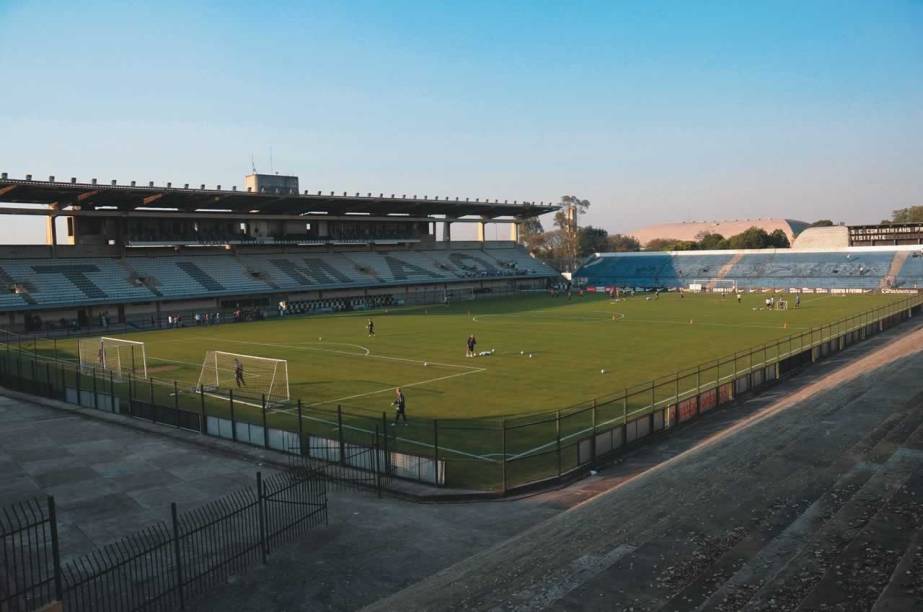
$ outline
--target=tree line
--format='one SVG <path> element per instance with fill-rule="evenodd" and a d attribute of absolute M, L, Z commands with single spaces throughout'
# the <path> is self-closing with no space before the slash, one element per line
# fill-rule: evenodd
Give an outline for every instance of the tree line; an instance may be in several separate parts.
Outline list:
<path fill-rule="evenodd" d="M 578 218 L 590 208 L 590 201 L 571 195 L 561 197 L 562 209 L 554 215 L 554 229 L 545 231 L 540 221 L 536 218 L 525 221 L 521 229 L 521 241 L 532 254 L 562 271 L 573 271 L 582 259 L 596 252 L 630 252 L 643 250 L 650 251 L 729 250 L 746 249 L 787 248 L 791 246 L 787 235 L 780 229 L 769 232 L 757 227 L 751 227 L 741 233 L 727 237 L 714 233 L 704 232 L 691 241 L 662 238 L 652 240 L 642 246 L 633 236 L 618 233 L 610 234 L 605 229 L 591 226 L 579 227 Z M 913 206 L 893 211 L 891 220 L 884 220 L 881 224 L 923 222 L 923 206 Z M 836 225 L 831 219 L 822 219 L 811 223 L 808 227 L 828 227 Z"/>

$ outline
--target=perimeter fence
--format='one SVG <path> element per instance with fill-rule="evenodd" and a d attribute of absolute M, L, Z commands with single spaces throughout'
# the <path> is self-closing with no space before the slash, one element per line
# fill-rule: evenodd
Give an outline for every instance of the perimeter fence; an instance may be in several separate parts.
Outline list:
<path fill-rule="evenodd" d="M 234 389 L 212 393 L 172 380 L 115 375 L 112 371 L 96 371 L 62 358 L 53 343 L 42 348 L 33 337 L 23 341 L 7 335 L 0 351 L 0 384 L 13 389 L 285 453 L 326 474 L 330 480 L 357 483 L 380 491 L 396 485 L 392 478 L 459 490 L 502 493 L 571 475 L 607 461 L 636 441 L 676 426 L 746 393 L 757 392 L 801 368 L 918 315 L 923 304 L 923 295 L 913 294 L 876 308 L 691 367 L 555 411 L 495 418 L 412 418 L 397 424 L 390 414 L 347 405 L 325 406 L 298 400 L 283 405 L 267 403 L 265 396 L 247 396 Z"/>
<path fill-rule="evenodd" d="M 59 528 L 54 497 L 29 499 L 0 509 L 0 610 L 7 612 L 31 612 L 52 601 L 62 602 L 65 610 L 84 611 L 162 611 L 182 610 L 208 590 L 260 562 L 264 563 L 273 549 L 315 527 L 327 525 L 327 501 L 325 480 L 307 469 L 283 471 L 264 480 L 258 472 L 256 487 L 244 488 L 188 512 L 178 512 L 176 504 L 171 504 L 171 522 L 157 523 L 85 555 L 63 562 L 58 535 Z"/>

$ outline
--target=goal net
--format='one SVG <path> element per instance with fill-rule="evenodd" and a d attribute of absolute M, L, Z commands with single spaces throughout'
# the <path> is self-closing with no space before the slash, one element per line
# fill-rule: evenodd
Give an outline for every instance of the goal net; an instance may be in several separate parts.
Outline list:
<path fill-rule="evenodd" d="M 117 378 L 129 374 L 136 377 L 147 378 L 146 353 L 144 342 L 107 337 L 78 339 L 78 351 L 80 367 L 83 371 L 100 370 L 112 372 Z"/>
<path fill-rule="evenodd" d="M 198 390 L 213 393 L 226 393 L 228 389 L 234 389 L 236 394 L 261 399 L 264 394 L 267 402 L 276 403 L 290 400 L 287 360 L 277 359 L 217 351 L 209 351 L 204 360 L 197 385 Z"/>
<path fill-rule="evenodd" d="M 695 279 L 691 281 L 688 286 L 688 291 L 701 292 L 705 292 L 709 291 L 721 293 L 736 293 L 738 288 L 736 279 L 725 279 L 711 278 L 709 279 Z"/>

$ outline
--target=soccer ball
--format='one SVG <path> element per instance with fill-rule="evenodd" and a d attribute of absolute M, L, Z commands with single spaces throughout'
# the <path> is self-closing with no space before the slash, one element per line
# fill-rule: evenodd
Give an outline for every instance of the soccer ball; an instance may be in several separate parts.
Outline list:
<path fill-rule="evenodd" d="M 520 352 L 521 355 L 524 355 L 524 351 L 522 349 Z"/>
<path fill-rule="evenodd" d="M 424 362 L 424 367 L 428 367 L 428 362 Z"/>
<path fill-rule="evenodd" d="M 321 341 L 324 339 L 321 337 L 319 337 L 318 340 Z"/>
<path fill-rule="evenodd" d="M 530 352 L 529 357 L 531 360 L 533 357 L 533 356 Z"/>
<path fill-rule="evenodd" d="M 605 374 L 606 372 L 606 370 L 605 369 L 601 369 L 600 372 L 601 374 Z"/>

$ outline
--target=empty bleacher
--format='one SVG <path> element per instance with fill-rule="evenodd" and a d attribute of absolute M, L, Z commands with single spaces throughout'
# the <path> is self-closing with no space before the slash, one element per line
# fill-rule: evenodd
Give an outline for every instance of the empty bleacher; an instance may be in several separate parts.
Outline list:
<path fill-rule="evenodd" d="M 554 270 L 532 258 L 520 246 L 487 250 L 480 248 L 445 248 L 327 252 L 306 250 L 298 253 L 252 254 L 213 254 L 147 257 L 131 256 L 120 259 L 99 257 L 78 258 L 4 259 L 0 264 L 0 280 L 7 291 L 0 294 L 0 311 L 153 301 L 270 293 L 285 290 L 329 289 L 458 282 L 474 278 L 487 279 L 498 277 L 558 276 Z"/>
<path fill-rule="evenodd" d="M 894 287 L 923 287 L 923 256 L 908 257 L 902 267 L 896 258 L 897 250 L 852 248 L 815 252 L 784 250 L 768 250 L 764 252 L 656 253 L 606 254 L 589 259 L 574 275 L 590 286 L 629 286 L 643 288 L 686 288 L 691 282 L 720 278 L 735 281 L 740 288 L 770 288 L 779 289 L 802 288 L 874 290 L 887 285 L 885 281 L 892 269 L 900 268 L 890 285 Z"/>

